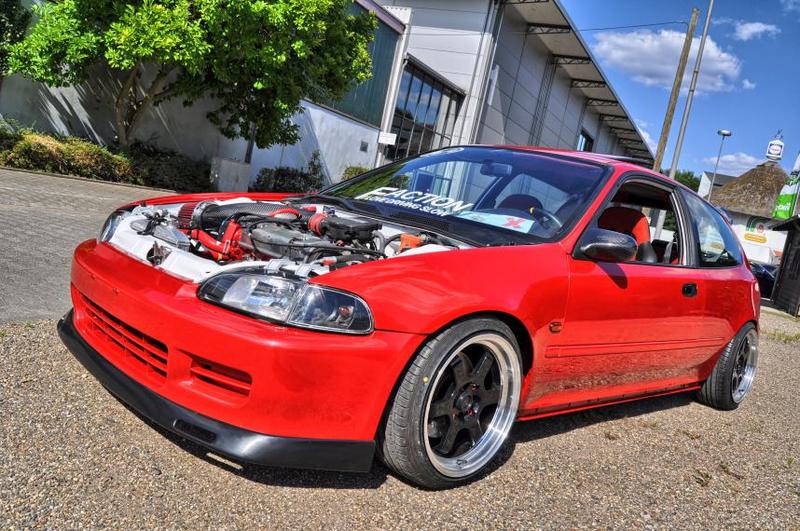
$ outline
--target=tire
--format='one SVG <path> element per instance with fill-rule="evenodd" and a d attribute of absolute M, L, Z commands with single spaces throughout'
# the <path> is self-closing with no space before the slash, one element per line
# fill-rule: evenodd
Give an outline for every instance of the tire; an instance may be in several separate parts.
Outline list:
<path fill-rule="evenodd" d="M 738 407 L 751 390 L 757 367 L 758 355 L 758 337 L 755 326 L 749 322 L 741 329 L 725 348 L 721 354 L 711 374 L 698 393 L 698 397 L 701 402 L 719 410 L 732 410 Z"/>
<path fill-rule="evenodd" d="M 413 360 L 393 396 L 379 441 L 380 453 L 386 465 L 396 473 L 409 481 L 425 488 L 442 489 L 466 483 L 490 469 L 495 457 L 504 444 L 515 419 L 519 403 L 522 377 L 519 346 L 511 329 L 500 321 L 488 318 L 475 318 L 454 324 L 428 340 Z"/>

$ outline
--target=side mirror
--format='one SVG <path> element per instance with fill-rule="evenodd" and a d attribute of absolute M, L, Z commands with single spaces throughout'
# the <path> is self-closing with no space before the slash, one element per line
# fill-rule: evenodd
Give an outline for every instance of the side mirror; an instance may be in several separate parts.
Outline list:
<path fill-rule="evenodd" d="M 607 262 L 627 262 L 635 259 L 638 248 L 636 241 L 631 236 L 618 232 L 597 228 L 591 228 L 585 232 L 578 244 L 579 251 L 591 260 Z"/>

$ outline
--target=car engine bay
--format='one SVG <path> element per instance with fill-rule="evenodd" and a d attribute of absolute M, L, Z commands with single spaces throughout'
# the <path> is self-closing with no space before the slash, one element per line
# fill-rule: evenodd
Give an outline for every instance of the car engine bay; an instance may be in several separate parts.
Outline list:
<path fill-rule="evenodd" d="M 450 250 L 467 246 L 462 243 L 428 231 L 387 223 L 320 204 L 297 202 L 254 201 L 248 197 L 222 201 L 208 201 L 152 206 L 143 203 L 132 208 L 117 211 L 107 221 L 100 238 L 126 253 L 176 276 L 199 283 L 211 275 L 243 266 L 264 268 L 265 273 L 300 279 L 312 278 L 348 266 L 405 255 Z"/>

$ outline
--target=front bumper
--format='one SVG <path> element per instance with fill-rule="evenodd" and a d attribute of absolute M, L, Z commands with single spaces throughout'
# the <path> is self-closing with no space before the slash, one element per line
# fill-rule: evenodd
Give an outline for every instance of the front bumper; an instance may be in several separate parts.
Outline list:
<path fill-rule="evenodd" d="M 384 409 L 396 383 L 425 336 L 378 330 L 367 336 L 353 336 L 296 329 L 265 322 L 198 300 L 197 285 L 172 277 L 158 269 L 135 260 L 108 245 L 87 241 L 76 249 L 72 270 L 73 325 L 82 339 L 112 365 L 139 384 L 171 402 L 201 415 L 251 432 L 291 438 L 374 441 Z"/>
<path fill-rule="evenodd" d="M 375 446 L 375 441 L 327 440 L 272 436 L 250 431 L 201 415 L 164 398 L 137 382 L 115 367 L 87 343 L 76 330 L 73 321 L 73 313 L 71 310 L 58 324 L 59 335 L 66 346 L 91 374 L 96 378 L 115 396 L 142 415 L 162 427 L 236 461 L 265 465 L 353 472 L 366 472 L 371 468 Z"/>

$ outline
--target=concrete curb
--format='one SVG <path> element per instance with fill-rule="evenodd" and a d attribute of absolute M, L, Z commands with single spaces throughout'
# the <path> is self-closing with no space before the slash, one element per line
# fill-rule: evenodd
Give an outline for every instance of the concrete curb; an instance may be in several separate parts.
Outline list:
<path fill-rule="evenodd" d="M 22 169 L 0 165 L 0 170 L 21 173 L 66 179 L 122 187 L 138 189 L 150 191 L 164 192 L 166 194 L 176 194 L 177 192 L 173 190 L 160 188 L 150 187 L 128 183 L 121 183 L 88 178 L 78 176 L 52 173 L 33 170 Z"/>

